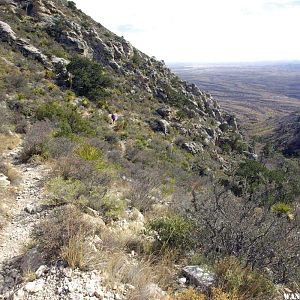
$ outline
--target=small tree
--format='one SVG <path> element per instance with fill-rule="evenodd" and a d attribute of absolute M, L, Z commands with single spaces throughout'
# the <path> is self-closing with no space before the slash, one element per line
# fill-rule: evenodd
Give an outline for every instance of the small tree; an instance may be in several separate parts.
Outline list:
<path fill-rule="evenodd" d="M 72 87 L 75 92 L 80 96 L 85 96 L 90 99 L 94 101 L 103 97 L 107 95 L 105 88 L 112 86 L 112 81 L 111 77 L 107 75 L 103 67 L 99 63 L 95 62 L 83 57 L 74 57 L 71 61 L 67 68 L 72 75 Z"/>
<path fill-rule="evenodd" d="M 67 6 L 68 7 L 74 10 L 74 9 L 78 8 L 76 6 L 76 3 L 73 1 L 68 1 Z"/>

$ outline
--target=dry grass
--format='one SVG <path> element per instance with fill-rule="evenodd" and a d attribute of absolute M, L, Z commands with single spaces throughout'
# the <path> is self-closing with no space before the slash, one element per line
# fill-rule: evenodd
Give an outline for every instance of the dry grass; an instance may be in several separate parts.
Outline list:
<path fill-rule="evenodd" d="M 17 191 L 15 187 L 9 187 L 5 189 L 1 188 L 0 191 L 0 229 L 4 227 L 5 224 L 10 217 L 14 208 L 14 202 L 15 196 Z"/>
<path fill-rule="evenodd" d="M 10 164 L 7 164 L 0 162 L 0 173 L 3 173 L 8 179 L 12 185 L 18 185 L 20 182 L 22 177 L 19 171 Z"/>
<path fill-rule="evenodd" d="M 174 294 L 176 295 L 169 294 L 171 295 L 166 296 L 164 300 L 239 300 L 239 299 L 234 293 L 232 294 L 227 293 L 223 292 L 220 288 L 213 288 L 210 296 L 208 296 L 201 292 L 193 288 L 189 288 Z"/>
<path fill-rule="evenodd" d="M 35 280 L 36 280 L 37 276 L 36 278 L 36 273 L 29 267 L 30 268 L 26 269 L 22 276 L 24 281 L 27 282 L 31 282 Z"/>
<path fill-rule="evenodd" d="M 205 300 L 206 298 L 204 294 L 192 288 L 190 288 L 185 290 L 184 290 L 172 296 L 170 295 L 164 298 L 166 299 L 163 300 Z"/>
<path fill-rule="evenodd" d="M 0 155 L 2 155 L 5 151 L 14 149 L 15 148 L 20 144 L 21 140 L 19 136 L 15 135 L 10 135 L 0 134 Z"/>
<path fill-rule="evenodd" d="M 61 256 L 67 263 L 73 269 L 77 267 L 81 269 L 83 269 L 85 260 L 84 259 L 84 254 L 85 256 L 84 249 L 84 237 L 80 232 L 74 236 L 71 237 L 67 243 L 67 244 L 62 247 L 61 252 Z"/>
<path fill-rule="evenodd" d="M 93 224 L 89 224 L 86 220 L 83 219 L 83 215 L 76 207 L 69 205 L 68 206 L 55 210 L 49 219 L 39 224 L 39 227 L 36 231 L 36 237 L 41 251 L 50 259 L 62 258 L 67 262 L 70 267 L 75 268 L 75 267 L 84 268 L 86 263 L 89 260 L 90 252 L 85 241 L 88 237 L 93 235 L 94 231 Z"/>

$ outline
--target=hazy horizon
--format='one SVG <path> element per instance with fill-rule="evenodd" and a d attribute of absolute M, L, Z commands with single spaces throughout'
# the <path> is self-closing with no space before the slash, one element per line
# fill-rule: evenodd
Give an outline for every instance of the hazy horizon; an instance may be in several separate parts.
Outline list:
<path fill-rule="evenodd" d="M 208 62 L 202 61 L 204 62 L 198 61 L 189 61 L 183 62 L 177 61 L 168 61 L 167 64 L 170 65 L 182 65 L 186 66 L 191 65 L 225 65 L 223 66 L 230 65 L 262 65 L 266 64 L 266 65 L 295 64 L 300 64 L 300 59 L 298 60 L 272 60 L 266 61 L 268 60 L 263 61 L 257 60 L 259 61 L 228 61 L 224 62 L 220 61 L 211 62 L 207 61 Z"/>
<path fill-rule="evenodd" d="M 104 26 L 118 35 L 123 36 L 141 51 L 160 60 L 170 63 L 179 62 L 222 63 L 300 60 L 300 41 L 297 37 L 300 23 L 300 0 L 230 0 L 226 1 L 218 0 L 190 0 L 183 2 L 178 0 L 168 1 L 151 0 L 151 2 L 134 0 L 123 1 L 119 0 L 106 1 L 92 0 L 75 0 L 77 6 Z"/>

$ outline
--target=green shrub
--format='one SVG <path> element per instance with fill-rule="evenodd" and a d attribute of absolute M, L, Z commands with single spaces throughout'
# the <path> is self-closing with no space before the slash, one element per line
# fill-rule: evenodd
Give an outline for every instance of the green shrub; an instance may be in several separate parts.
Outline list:
<path fill-rule="evenodd" d="M 72 79 L 71 86 L 77 94 L 81 96 L 85 96 L 90 99 L 94 101 L 100 99 L 104 96 L 107 96 L 107 91 L 106 93 L 105 88 L 112 86 L 112 79 L 106 73 L 103 67 L 98 63 L 82 57 L 74 57 L 71 61 L 67 68 L 69 72 L 73 75 Z"/>
<path fill-rule="evenodd" d="M 193 227 L 194 227 L 192 223 L 186 219 L 180 216 L 176 215 L 170 215 L 154 220 L 149 223 L 149 229 L 156 231 L 158 235 L 157 239 L 160 245 L 160 249 L 169 248 L 174 248 L 178 250 L 182 250 L 190 248 L 192 244 L 192 237 Z"/>
<path fill-rule="evenodd" d="M 102 201 L 102 203 L 101 208 L 104 213 L 105 216 L 114 220 L 116 220 L 120 218 L 124 213 L 126 206 L 125 201 L 124 201 L 120 199 L 114 199 L 110 197 L 106 196 Z"/>
<path fill-rule="evenodd" d="M 74 10 L 75 8 L 76 10 L 76 3 L 73 1 L 68 1 L 67 3 L 67 7 L 68 7 Z"/>
<path fill-rule="evenodd" d="M 52 179 L 46 184 L 47 198 L 46 203 L 50 205 L 60 205 L 70 203 L 78 205 L 86 205 L 87 201 L 85 199 L 84 195 L 86 192 L 86 187 L 84 183 L 78 180 L 73 180 L 71 179 L 65 180 L 61 177 L 57 177 Z"/>
<path fill-rule="evenodd" d="M 102 159 L 102 154 L 99 149 L 96 148 L 88 144 L 85 144 L 79 148 L 77 154 L 83 159 L 87 161 L 95 161 L 101 159 Z"/>
<path fill-rule="evenodd" d="M 143 60 L 141 56 L 137 50 L 135 48 L 134 50 L 134 54 L 132 60 L 133 62 L 136 66 L 140 66 L 143 62 Z"/>
<path fill-rule="evenodd" d="M 20 101 L 21 101 L 25 99 L 25 97 L 24 93 L 21 93 L 21 92 L 17 94 L 19 102 Z"/>
<path fill-rule="evenodd" d="M 184 105 L 188 105 L 188 96 L 185 95 L 179 88 L 177 89 L 171 86 L 166 85 L 165 90 L 166 93 L 168 97 L 167 101 L 171 104 L 180 108 L 182 108 Z"/>
<path fill-rule="evenodd" d="M 279 202 L 275 204 L 272 207 L 272 211 L 277 214 L 282 215 L 290 215 L 292 213 L 292 209 L 288 204 L 281 202 Z"/>
<path fill-rule="evenodd" d="M 44 120 L 48 119 L 56 122 L 59 124 L 59 128 L 56 133 L 56 136 L 68 136 L 71 134 L 77 134 L 81 133 L 92 134 L 93 132 L 89 121 L 83 118 L 79 112 L 73 107 L 69 105 L 63 105 L 57 101 L 53 101 L 42 105 L 37 108 L 36 113 L 36 118 L 39 120 Z"/>
<path fill-rule="evenodd" d="M 219 125 L 219 128 L 222 130 L 220 131 L 227 132 L 229 129 L 229 125 L 225 123 L 223 123 Z"/>

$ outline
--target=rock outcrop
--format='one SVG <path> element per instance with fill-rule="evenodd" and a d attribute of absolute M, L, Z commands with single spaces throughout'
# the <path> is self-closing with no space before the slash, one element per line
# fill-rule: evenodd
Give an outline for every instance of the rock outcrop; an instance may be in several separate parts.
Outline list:
<path fill-rule="evenodd" d="M 195 285 L 202 290 L 206 291 L 210 289 L 211 287 L 215 282 L 215 274 L 211 272 L 207 271 L 202 268 L 198 266 L 185 266 L 182 271 L 183 275 L 187 278 L 190 283 Z"/>
<path fill-rule="evenodd" d="M 10 44 L 13 47 L 21 52 L 26 56 L 30 57 L 37 60 L 43 64 L 43 65 L 48 66 L 49 62 L 46 56 L 38 49 L 31 44 L 29 42 L 22 38 L 18 38 L 15 33 L 7 23 L 0 21 L 0 39 L 2 42 L 6 42 Z"/>

